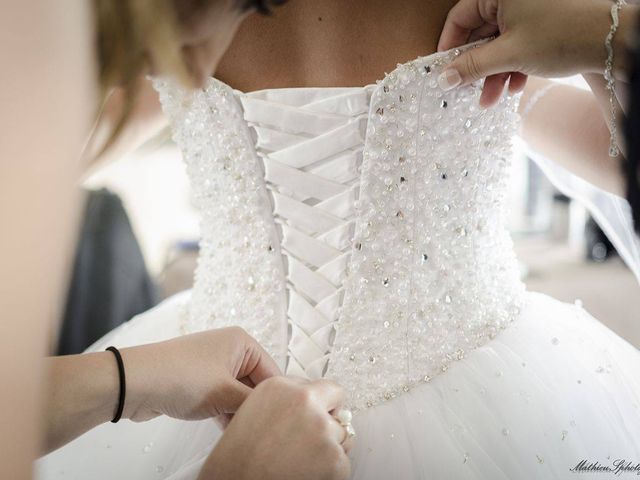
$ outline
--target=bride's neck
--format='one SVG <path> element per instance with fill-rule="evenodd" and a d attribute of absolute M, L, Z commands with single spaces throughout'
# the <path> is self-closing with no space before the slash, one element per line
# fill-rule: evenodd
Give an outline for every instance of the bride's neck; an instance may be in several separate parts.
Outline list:
<path fill-rule="evenodd" d="M 400 63 L 434 52 L 446 15 L 456 0 L 352 0 L 348 2 L 341 0 L 296 0 L 276 9 L 272 17 L 253 16 L 245 21 L 216 72 L 217 77 L 234 87 L 244 91 L 281 87 L 312 86 L 355 86 L 373 83 Z"/>

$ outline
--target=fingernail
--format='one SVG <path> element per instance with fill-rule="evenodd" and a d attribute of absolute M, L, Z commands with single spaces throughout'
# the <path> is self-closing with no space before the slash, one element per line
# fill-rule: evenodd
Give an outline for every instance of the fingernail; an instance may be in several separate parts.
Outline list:
<path fill-rule="evenodd" d="M 454 68 L 450 68 L 442 72 L 438 77 L 438 83 L 441 89 L 445 91 L 449 90 L 459 85 L 462 81 L 461 77 L 458 71 Z"/>

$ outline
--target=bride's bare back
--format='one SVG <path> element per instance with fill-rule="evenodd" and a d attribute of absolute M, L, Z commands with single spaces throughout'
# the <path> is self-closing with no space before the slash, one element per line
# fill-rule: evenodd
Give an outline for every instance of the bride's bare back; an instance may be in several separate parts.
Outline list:
<path fill-rule="evenodd" d="M 457 0 L 291 0 L 286 4 L 275 9 L 272 17 L 253 15 L 244 22 L 216 72 L 216 77 L 242 91 L 252 91 L 266 88 L 308 86 L 358 86 L 372 83 L 400 63 L 434 52 L 447 13 Z"/>
<path fill-rule="evenodd" d="M 272 16 L 252 15 L 244 21 L 214 76 L 233 87 L 245 92 L 268 88 L 293 87 L 362 86 L 379 80 L 397 65 L 434 52 L 447 15 L 458 0 L 290 0 L 287 4 L 276 8 Z M 609 135 L 597 104 L 590 92 L 565 86 L 554 89 L 540 102 L 523 123 L 523 133 L 528 142 L 545 155 L 555 159 L 575 173 L 609 191 L 623 192 L 620 175 L 614 163 L 605 161 Z M 532 95 L 547 83 L 538 79 L 530 82 L 520 105 L 526 105 Z"/>

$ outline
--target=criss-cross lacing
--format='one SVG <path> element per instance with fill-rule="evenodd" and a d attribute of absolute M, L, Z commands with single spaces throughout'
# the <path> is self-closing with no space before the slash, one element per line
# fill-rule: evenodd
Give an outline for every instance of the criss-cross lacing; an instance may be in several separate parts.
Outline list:
<path fill-rule="evenodd" d="M 308 89 L 303 97 L 297 89 L 273 90 L 240 95 L 246 120 L 256 133 L 256 149 L 263 162 L 266 184 L 271 195 L 275 221 L 281 236 L 281 247 L 287 274 L 289 338 L 287 373 L 320 379 L 326 367 L 333 338 L 333 328 L 343 296 L 343 285 L 351 250 L 355 219 L 354 205 L 358 195 L 362 151 L 369 105 L 370 89 L 318 89 L 310 100 Z"/>

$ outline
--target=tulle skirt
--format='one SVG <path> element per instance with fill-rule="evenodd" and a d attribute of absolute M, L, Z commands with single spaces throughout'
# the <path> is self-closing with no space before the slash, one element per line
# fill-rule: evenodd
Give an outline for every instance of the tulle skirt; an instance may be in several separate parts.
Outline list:
<path fill-rule="evenodd" d="M 640 462 L 640 352 L 577 306 L 565 304 L 540 294 L 529 293 L 520 317 L 496 338 L 473 351 L 428 383 L 376 407 L 357 412 L 353 419 L 357 434 L 355 446 L 351 453 L 353 479 L 537 479 L 614 478 L 614 473 L 589 473 L 589 466 L 595 464 L 613 469 L 623 461 L 630 468 Z M 152 479 L 193 480 L 222 432 L 213 421 L 185 422 L 162 417 L 139 425 L 128 421 L 100 426 L 37 462 L 37 479 Z M 178 321 L 189 301 L 189 292 L 174 297 L 108 334 L 91 348 L 98 351 L 111 344 L 121 347 L 157 341 L 179 335 Z"/>

